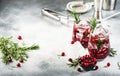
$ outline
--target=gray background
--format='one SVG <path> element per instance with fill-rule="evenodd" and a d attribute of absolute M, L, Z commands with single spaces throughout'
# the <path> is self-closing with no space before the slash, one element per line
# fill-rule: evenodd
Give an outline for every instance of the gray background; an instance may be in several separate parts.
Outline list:
<path fill-rule="evenodd" d="M 72 57 L 74 58 L 82 54 L 81 47 L 79 43 L 77 43 L 74 45 L 70 45 L 71 38 L 72 34 L 72 26 L 67 27 L 53 20 L 41 16 L 41 8 L 42 8 L 46 7 L 57 11 L 62 13 L 66 15 L 70 14 L 69 13 L 65 11 L 66 4 L 71 1 L 74 1 L 72 0 L 0 0 L 0 35 L 3 36 L 13 36 L 13 39 L 17 41 L 16 38 L 19 35 L 23 36 L 24 41 L 29 45 L 30 44 L 37 43 L 40 45 L 41 49 L 37 51 L 33 51 L 28 53 L 29 54 L 29 58 L 27 62 L 23 63 L 21 68 L 12 68 L 12 66 L 15 66 L 17 62 L 9 64 L 10 65 L 5 65 L 0 61 L 0 76 L 120 76 L 120 71 L 117 66 L 116 64 L 120 59 L 120 29 L 119 31 L 120 25 L 120 16 L 118 15 L 112 18 L 104 23 L 110 25 L 109 29 L 110 33 L 110 37 L 111 47 L 115 48 L 117 50 L 117 54 L 114 58 L 108 57 L 102 61 L 96 64 L 100 66 L 100 70 L 94 71 L 79 73 L 73 68 L 69 68 L 66 64 L 67 62 L 67 58 Z M 103 18 L 104 18 L 118 12 L 120 12 L 120 0 L 118 0 L 116 10 L 112 11 L 102 11 L 103 13 Z M 88 17 L 92 17 L 93 15 L 94 10 L 93 9 L 88 12 L 84 14 L 81 15 L 81 18 L 83 18 L 87 19 Z M 64 50 L 68 55 L 68 56 L 64 58 L 60 58 L 56 56 L 61 53 Z M 103 66 L 108 62 L 112 63 L 110 68 L 103 68 Z M 94 0 L 92 0 L 85 0 L 85 2 L 90 2 Z M 79 51 L 74 51 L 77 50 Z"/>

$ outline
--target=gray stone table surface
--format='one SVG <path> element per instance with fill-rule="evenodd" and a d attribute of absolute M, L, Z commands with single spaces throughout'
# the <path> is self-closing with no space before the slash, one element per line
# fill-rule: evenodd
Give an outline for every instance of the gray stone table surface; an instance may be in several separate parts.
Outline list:
<path fill-rule="evenodd" d="M 66 4 L 71 1 L 74 1 L 72 0 L 0 0 L 0 35 L 3 36 L 13 36 L 13 39 L 17 41 L 17 36 L 20 35 L 23 37 L 25 43 L 29 45 L 35 43 L 36 43 L 40 45 L 40 50 L 28 52 L 29 56 L 28 60 L 24 63 L 23 62 L 22 67 L 18 68 L 14 68 L 11 66 L 16 66 L 17 61 L 8 65 L 3 64 L 1 59 L 0 60 L 0 76 L 120 76 L 120 71 L 117 65 L 117 62 L 120 62 L 120 29 L 120 15 L 115 16 L 112 18 L 104 22 L 106 24 L 110 25 L 109 29 L 110 33 L 110 39 L 111 47 L 115 48 L 117 51 L 117 55 L 114 57 L 108 57 L 106 58 L 102 61 L 98 63 L 99 69 L 95 71 L 84 72 L 80 73 L 76 71 L 76 68 L 69 68 L 66 64 L 69 57 L 75 58 L 79 56 L 87 53 L 86 51 L 82 51 L 84 50 L 78 42 L 73 45 L 70 44 L 71 39 L 72 35 L 72 25 L 68 26 L 65 26 L 62 24 L 46 17 L 41 16 L 41 9 L 46 7 L 57 11 L 62 13 L 66 15 L 70 14 L 69 13 L 65 11 Z M 120 12 L 120 0 L 118 0 L 116 10 L 112 11 L 102 11 L 103 13 L 103 18 L 104 18 L 118 12 Z M 93 7 L 90 11 L 84 14 L 81 14 L 81 19 L 86 19 L 93 16 L 94 9 Z M 66 53 L 66 57 L 58 57 L 59 54 L 64 51 Z M 111 66 L 108 68 L 104 68 L 107 62 L 111 62 Z M 85 0 L 85 2 L 91 2 L 94 0 Z M 1 57 L 1 53 L 0 52 L 0 57 Z"/>

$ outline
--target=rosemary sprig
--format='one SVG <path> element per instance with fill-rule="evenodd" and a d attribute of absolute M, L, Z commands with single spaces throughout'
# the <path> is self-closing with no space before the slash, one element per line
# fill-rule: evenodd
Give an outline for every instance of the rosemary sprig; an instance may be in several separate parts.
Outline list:
<path fill-rule="evenodd" d="M 89 32 L 88 34 L 88 30 L 83 33 L 83 38 L 82 36 L 83 39 L 88 36 Z"/>
<path fill-rule="evenodd" d="M 117 62 L 117 64 L 120 70 L 120 62 Z"/>
<path fill-rule="evenodd" d="M 96 18 L 92 18 L 91 20 L 90 18 L 90 22 L 92 29 L 92 33 L 93 33 L 96 27 L 97 23 L 97 22 Z"/>
<path fill-rule="evenodd" d="M 100 39 L 99 39 L 97 43 L 97 47 L 99 51 L 101 47 L 102 47 L 103 43 Z"/>
<path fill-rule="evenodd" d="M 77 14 L 74 10 L 70 12 L 72 13 L 71 14 L 74 18 L 76 23 L 78 24 L 80 20 L 79 16 L 80 18 L 80 14 Z"/>
<path fill-rule="evenodd" d="M 66 64 L 70 67 L 76 67 L 79 63 L 79 58 L 76 59 L 72 61 L 73 62 Z"/>
<path fill-rule="evenodd" d="M 14 42 L 10 39 L 12 38 L 4 37 L 0 37 L 0 50 L 2 54 L 2 59 L 3 63 L 7 64 L 11 62 L 10 60 L 9 62 L 9 58 L 12 59 L 17 60 L 15 61 L 20 60 L 26 60 L 28 58 L 27 51 L 30 50 L 34 50 L 39 49 L 39 46 L 34 44 L 34 45 L 28 47 L 24 45 L 22 46 L 24 47 L 21 47 L 18 45 L 19 44 Z"/>
<path fill-rule="evenodd" d="M 109 54 L 109 56 L 113 56 L 112 57 L 118 54 L 116 54 L 117 52 L 118 51 L 114 50 L 114 48 L 111 48 Z"/>

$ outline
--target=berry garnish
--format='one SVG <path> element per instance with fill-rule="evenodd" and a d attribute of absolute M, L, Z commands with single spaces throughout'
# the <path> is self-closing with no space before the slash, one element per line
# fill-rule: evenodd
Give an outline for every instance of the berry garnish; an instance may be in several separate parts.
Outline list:
<path fill-rule="evenodd" d="M 87 71 L 92 70 L 93 70 L 93 69 L 95 66 L 97 62 L 97 59 L 89 55 L 86 55 L 84 56 L 79 59 L 79 63 L 82 68 L 83 66 L 83 69 Z"/>
<path fill-rule="evenodd" d="M 12 59 L 9 55 L 8 60 L 10 62 L 12 62 Z"/>
<path fill-rule="evenodd" d="M 22 40 L 22 36 L 18 36 L 18 40 Z"/>
<path fill-rule="evenodd" d="M 65 52 L 63 52 L 62 51 L 61 56 L 65 56 Z"/>
<path fill-rule="evenodd" d="M 82 72 L 81 68 L 77 68 L 78 73 L 79 72 Z"/>
<path fill-rule="evenodd" d="M 19 63 L 16 64 L 17 67 L 21 67 L 21 64 Z"/>
<path fill-rule="evenodd" d="M 21 60 L 18 62 L 22 63 L 25 61 Z"/>
<path fill-rule="evenodd" d="M 82 38 L 81 42 L 80 40 L 82 46 L 85 48 L 89 47 L 88 46 L 89 37 L 88 36 L 83 38 Z"/>
<path fill-rule="evenodd" d="M 111 64 L 108 62 L 107 65 L 107 67 L 110 67 Z"/>
<path fill-rule="evenodd" d="M 95 66 L 93 70 L 98 70 L 100 68 L 97 66 Z"/>
<path fill-rule="evenodd" d="M 75 42 L 76 41 L 71 41 L 71 44 L 74 44 Z"/>
<path fill-rule="evenodd" d="M 104 67 L 106 68 L 111 66 L 112 65 L 108 62 Z"/>
<path fill-rule="evenodd" d="M 69 58 L 68 60 L 69 62 L 73 62 L 72 58 Z"/>

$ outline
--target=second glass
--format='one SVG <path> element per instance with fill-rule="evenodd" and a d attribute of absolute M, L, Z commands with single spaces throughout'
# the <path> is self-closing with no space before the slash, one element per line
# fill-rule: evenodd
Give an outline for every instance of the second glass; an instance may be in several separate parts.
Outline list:
<path fill-rule="evenodd" d="M 109 36 L 108 32 L 105 28 L 104 29 L 100 23 L 99 26 L 98 24 L 94 31 L 93 34 L 92 32 L 88 43 L 88 50 L 90 55 L 98 59 L 103 59 L 108 55 L 110 48 Z"/>

